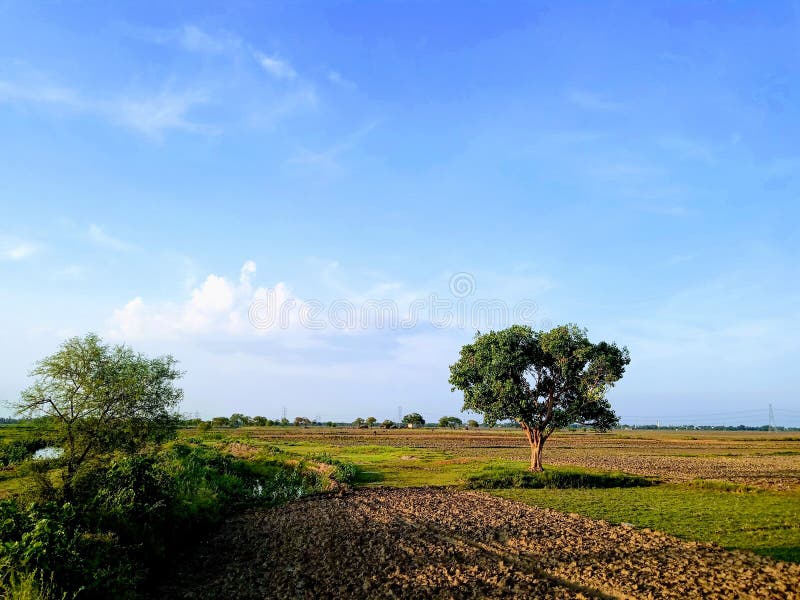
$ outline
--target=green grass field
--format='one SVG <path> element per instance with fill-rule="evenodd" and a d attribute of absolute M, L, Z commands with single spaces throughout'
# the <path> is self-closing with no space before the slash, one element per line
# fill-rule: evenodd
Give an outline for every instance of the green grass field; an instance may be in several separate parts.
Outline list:
<path fill-rule="evenodd" d="M 800 562 L 800 495 L 796 492 L 733 492 L 710 489 L 700 489 L 684 485 L 663 484 L 649 487 L 594 489 L 526 489 L 492 490 L 493 494 L 530 504 L 616 523 L 630 523 L 638 527 L 656 529 L 685 539 L 712 542 L 729 549 L 748 550 L 778 559 Z"/>

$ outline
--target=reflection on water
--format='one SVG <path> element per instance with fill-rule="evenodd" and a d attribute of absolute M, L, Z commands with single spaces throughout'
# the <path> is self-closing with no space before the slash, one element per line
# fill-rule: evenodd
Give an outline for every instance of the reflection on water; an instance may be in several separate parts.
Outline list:
<path fill-rule="evenodd" d="M 63 449 L 58 447 L 52 446 L 47 446 L 49 447 L 42 448 L 36 451 L 33 455 L 33 460 L 51 459 L 60 457 L 63 453 Z"/>

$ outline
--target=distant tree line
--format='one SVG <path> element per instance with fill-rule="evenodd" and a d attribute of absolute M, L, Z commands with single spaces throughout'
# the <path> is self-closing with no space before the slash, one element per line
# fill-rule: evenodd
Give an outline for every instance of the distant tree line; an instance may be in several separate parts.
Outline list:
<path fill-rule="evenodd" d="M 460 428 L 465 427 L 475 429 L 481 426 L 476 420 L 470 419 L 465 424 L 460 418 L 452 416 L 442 416 L 437 423 L 427 423 L 420 413 L 413 412 L 403 416 L 399 423 L 387 418 L 379 423 L 377 417 L 371 416 L 365 418 L 359 417 L 350 423 L 329 421 L 324 422 L 302 416 L 297 416 L 291 421 L 285 418 L 279 419 L 272 419 L 262 416 L 249 416 L 239 413 L 234 413 L 230 417 L 218 416 L 208 420 L 204 420 L 197 418 L 188 418 L 181 421 L 184 427 L 197 427 L 202 431 L 209 431 L 215 428 L 261 427 L 282 426 L 311 427 L 350 427 L 365 429 L 377 427 L 384 429 L 391 429 L 401 427 L 421 427 Z M 496 426 L 519 426 L 511 421 L 510 423 L 497 423 Z"/>

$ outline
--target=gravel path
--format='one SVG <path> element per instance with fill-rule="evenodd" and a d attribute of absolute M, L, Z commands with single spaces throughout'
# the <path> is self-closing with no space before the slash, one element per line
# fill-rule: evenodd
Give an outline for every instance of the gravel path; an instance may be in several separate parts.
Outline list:
<path fill-rule="evenodd" d="M 187 560 L 169 588 L 161 589 L 160 598 L 683 598 L 800 598 L 800 565 L 782 563 L 747 553 L 726 551 L 712 545 L 688 542 L 657 532 L 613 525 L 477 493 L 428 488 L 404 489 L 373 488 L 314 497 L 269 510 L 252 511 L 230 519 Z"/>

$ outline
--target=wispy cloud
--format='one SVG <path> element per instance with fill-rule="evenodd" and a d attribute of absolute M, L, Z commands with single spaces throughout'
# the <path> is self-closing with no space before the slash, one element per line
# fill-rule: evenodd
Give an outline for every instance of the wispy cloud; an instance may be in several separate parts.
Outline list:
<path fill-rule="evenodd" d="M 594 111 L 615 111 L 623 109 L 625 104 L 608 98 L 596 93 L 582 90 L 573 90 L 567 93 L 567 101 L 579 108 Z"/>
<path fill-rule="evenodd" d="M 219 132 L 218 128 L 192 120 L 189 115 L 192 109 L 209 101 L 207 94 L 200 92 L 187 92 L 182 94 L 164 93 L 144 98 L 128 98 L 119 100 L 114 104 L 109 106 L 108 114 L 110 118 L 151 138 L 160 138 L 166 131 L 175 130 L 203 134 L 214 134 Z"/>
<path fill-rule="evenodd" d="M 242 46 L 242 41 L 238 37 L 227 34 L 211 34 L 197 26 L 191 25 L 185 25 L 178 31 L 176 36 L 181 46 L 188 51 L 209 54 L 224 54 L 239 50 Z"/>
<path fill-rule="evenodd" d="M 119 252 L 127 252 L 135 249 L 136 247 L 109 234 L 99 226 L 95 224 L 90 224 L 88 231 L 89 240 L 102 247 Z"/>
<path fill-rule="evenodd" d="M 339 160 L 341 156 L 354 148 L 362 138 L 370 133 L 377 125 L 375 122 L 371 122 L 347 135 L 339 142 L 323 150 L 315 151 L 306 148 L 302 148 L 292 157 L 287 161 L 291 164 L 301 165 L 314 168 L 330 174 L 339 170 L 340 166 Z"/>
<path fill-rule="evenodd" d="M 594 165 L 588 169 L 589 174 L 597 178 L 609 181 L 629 183 L 633 181 L 648 181 L 655 177 L 659 177 L 665 175 L 664 169 L 651 165 L 625 161 L 619 161 L 602 164 Z"/>
<path fill-rule="evenodd" d="M 38 81 L 20 81 L 0 80 L 0 102 L 11 103 L 25 103 L 56 104 L 81 110 L 85 104 L 74 90 L 48 82 Z"/>
<path fill-rule="evenodd" d="M 259 51 L 255 51 L 254 56 L 262 69 L 272 76 L 278 79 L 284 79 L 291 80 L 297 78 L 297 73 L 291 65 L 286 61 L 275 56 L 269 56 Z"/>
<path fill-rule="evenodd" d="M 18 261 L 26 259 L 32 256 L 40 250 L 40 246 L 36 243 L 14 239 L 0 240 L 0 258 L 5 260 Z"/>
<path fill-rule="evenodd" d="M 334 70 L 329 70 L 326 77 L 327 77 L 328 81 L 336 85 L 346 88 L 352 88 L 356 87 L 356 84 L 342 76 L 338 71 Z"/>
<path fill-rule="evenodd" d="M 715 161 L 714 153 L 709 144 L 702 141 L 677 135 L 666 135 L 659 138 L 657 142 L 659 146 L 685 160 L 692 160 L 710 164 Z"/>
<path fill-rule="evenodd" d="M 122 95 L 101 99 L 90 98 L 71 88 L 38 77 L 18 80 L 0 80 L 0 103 L 50 106 L 76 113 L 92 114 L 152 138 L 160 139 L 167 131 L 176 130 L 198 133 L 214 133 L 214 128 L 192 120 L 189 113 L 197 106 L 208 102 L 207 94 L 200 92 L 189 92 L 175 93 L 167 90 L 153 93 Z"/>
<path fill-rule="evenodd" d="M 695 260 L 695 256 L 692 254 L 679 254 L 671 256 L 665 260 L 663 264 L 666 266 L 674 266 L 691 262 Z"/>
<path fill-rule="evenodd" d="M 0 104 L 20 105 L 58 114 L 91 115 L 159 142 L 170 132 L 182 132 L 200 135 L 218 135 L 224 132 L 221 123 L 232 125 L 245 122 L 251 126 L 272 126 L 274 122 L 317 105 L 318 99 L 313 82 L 301 76 L 290 62 L 282 57 L 253 47 L 243 39 L 227 32 L 210 32 L 194 24 L 188 24 L 178 28 L 133 30 L 128 34 L 142 41 L 215 59 L 268 76 L 259 78 L 238 78 L 229 68 L 217 69 L 211 77 L 205 74 L 207 64 L 203 63 L 203 79 L 197 79 L 190 71 L 177 78 L 173 73 L 165 74 L 166 83 L 134 90 L 84 89 L 65 83 L 63 79 L 25 67 L 17 67 L 17 72 L 7 73 L 0 79 Z M 252 102 L 257 99 L 259 115 L 252 115 Z M 337 74 L 332 78 L 342 86 L 348 83 Z M 198 112 L 200 107 L 205 109 L 202 118 Z M 242 87 L 247 80 L 247 89 Z"/>
<path fill-rule="evenodd" d="M 80 265 L 74 264 L 70 264 L 57 269 L 53 274 L 53 278 L 60 281 L 77 281 L 83 279 L 86 271 L 86 269 Z"/>
<path fill-rule="evenodd" d="M 195 24 L 187 24 L 178 28 L 163 30 L 152 30 L 138 31 L 136 36 L 157 44 L 173 44 L 188 52 L 210 55 L 228 55 L 233 58 L 253 60 L 264 71 L 276 79 L 291 80 L 299 78 L 298 73 L 286 59 L 272 54 L 268 54 L 253 46 L 240 37 L 224 31 L 211 32 Z M 344 79 L 340 78 L 342 84 L 347 83 Z"/>

